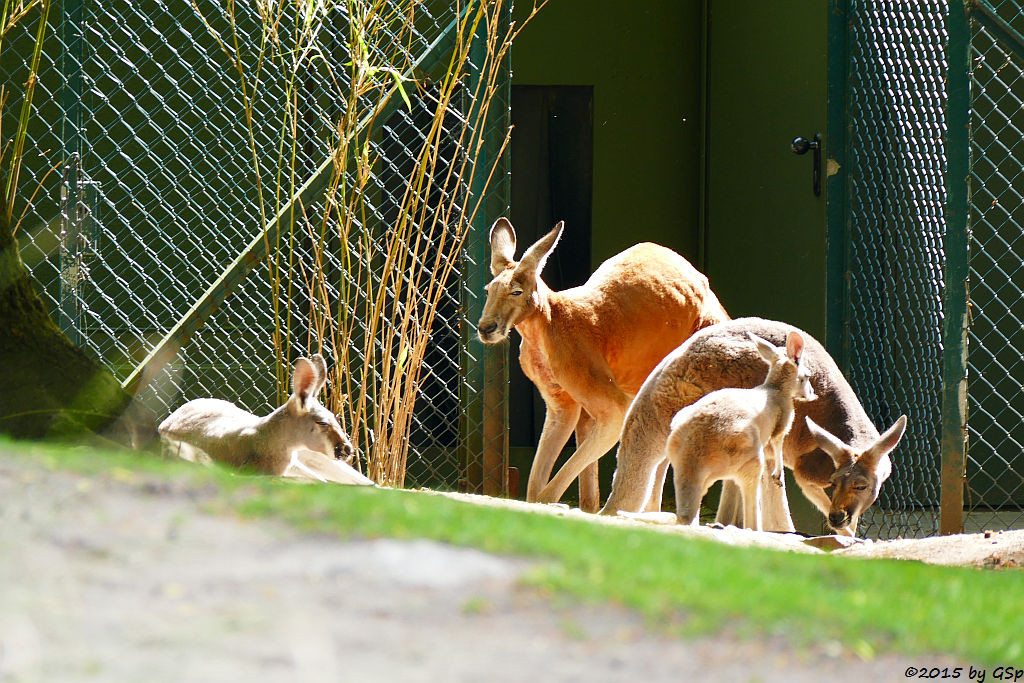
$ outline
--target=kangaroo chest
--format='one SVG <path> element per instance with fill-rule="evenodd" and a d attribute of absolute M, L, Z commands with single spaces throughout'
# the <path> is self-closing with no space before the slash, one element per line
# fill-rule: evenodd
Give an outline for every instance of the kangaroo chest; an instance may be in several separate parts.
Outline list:
<path fill-rule="evenodd" d="M 545 355 L 536 345 L 523 336 L 521 340 L 519 361 L 524 373 L 537 387 L 545 399 L 559 395 L 564 392 L 560 383 L 556 377 Z"/>
<path fill-rule="evenodd" d="M 593 341 L 591 331 L 585 326 L 570 335 L 564 326 L 554 334 L 535 334 L 531 327 L 516 327 L 521 337 L 520 354 L 520 363 L 524 373 L 536 386 L 547 404 L 572 402 L 579 403 L 587 411 L 596 397 L 626 394 L 608 360 L 602 354 L 602 350 Z"/>
<path fill-rule="evenodd" d="M 765 403 L 760 405 L 756 412 L 749 418 L 757 430 L 761 440 L 765 443 L 775 443 L 781 446 L 793 423 L 793 409 L 788 410 L 783 406 L 774 405 L 771 395 L 769 394 Z"/>
<path fill-rule="evenodd" d="M 793 422 L 793 410 L 781 410 L 776 413 L 771 432 L 770 439 L 775 440 L 781 439 L 789 430 Z"/>

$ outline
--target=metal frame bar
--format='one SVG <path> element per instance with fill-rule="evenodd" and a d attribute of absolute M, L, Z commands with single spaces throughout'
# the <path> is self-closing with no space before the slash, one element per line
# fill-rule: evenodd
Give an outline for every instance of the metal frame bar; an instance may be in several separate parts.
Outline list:
<path fill-rule="evenodd" d="M 82 146 L 84 43 L 84 0 L 67 0 L 62 3 L 61 38 L 65 47 L 61 57 L 61 73 L 62 77 L 61 104 L 63 112 L 61 138 L 63 146 L 64 180 L 61 189 L 61 223 L 59 327 L 75 345 L 81 345 L 80 289 L 81 247 L 80 243 L 79 192 L 81 177 Z"/>
<path fill-rule="evenodd" d="M 967 8 L 952 2 L 948 19 L 947 63 L 948 67 L 946 116 L 947 130 L 945 143 L 947 160 L 944 251 L 943 354 L 940 508 L 939 530 L 942 535 L 963 532 L 965 471 L 967 439 L 967 378 L 969 227 L 970 170 L 971 166 L 970 135 L 970 34 Z"/>
<path fill-rule="evenodd" d="M 966 11 L 970 18 L 976 20 L 984 26 L 1000 40 L 1000 42 L 1022 58 L 1024 58 L 1024 37 L 1009 24 L 1003 20 L 985 0 L 966 0 Z"/>
<path fill-rule="evenodd" d="M 700 61 L 700 107 L 699 182 L 698 240 L 697 267 L 703 273 L 707 273 L 709 226 L 709 183 L 710 165 L 709 153 L 710 143 L 709 139 L 710 121 L 710 67 L 708 60 L 710 46 L 711 0 L 701 0 Z"/>
<path fill-rule="evenodd" d="M 230 294 L 247 276 L 249 271 L 266 257 L 270 242 L 275 240 L 283 224 L 286 224 L 296 205 L 309 205 L 327 185 L 334 170 L 334 159 L 328 156 L 315 172 L 223 271 L 176 324 L 163 337 L 121 384 L 125 390 L 135 394 L 144 384 L 144 380 L 154 376 L 160 368 L 172 359 L 180 348 L 223 303 Z M 430 73 L 453 51 L 461 23 L 469 7 L 452 20 L 418 60 L 409 66 L 403 74 L 404 79 L 412 79 L 417 73 Z M 386 104 L 374 114 L 366 116 L 359 124 L 358 129 L 362 133 L 375 121 L 383 121 L 402 103 L 402 99 L 395 96 L 398 88 L 397 83 L 390 88 Z"/>
<path fill-rule="evenodd" d="M 848 327 L 849 239 L 847 191 L 849 180 L 847 170 L 848 85 L 847 80 L 849 60 L 848 48 L 849 0 L 830 0 L 828 27 L 827 106 L 827 127 L 825 139 L 826 255 L 826 329 L 825 347 L 844 373 L 848 373 L 849 341 Z"/>
<path fill-rule="evenodd" d="M 508 181 L 496 173 L 488 195 L 484 197 L 488 172 L 496 162 L 507 172 L 509 168 L 499 160 L 504 133 L 509 127 L 510 76 L 504 86 L 504 106 L 500 110 L 494 106 L 501 98 L 493 101 L 486 120 L 479 123 L 483 130 L 469 189 L 472 198 L 482 200 L 467 238 L 466 249 L 468 271 L 464 273 L 466 292 L 466 308 L 460 364 L 468 391 L 463 400 L 467 412 L 462 428 L 466 433 L 466 451 L 464 455 L 465 483 L 470 491 L 496 496 L 508 496 L 508 390 L 508 344 L 484 345 L 476 338 L 475 323 L 483 313 L 484 288 L 490 279 L 488 234 L 493 221 L 507 212 L 509 205 Z M 475 92 L 479 84 L 487 78 L 483 71 L 487 57 L 488 26 L 481 20 L 470 49 L 469 94 Z M 502 11 L 498 26 L 492 28 L 502 36 L 511 22 L 511 2 Z M 479 350 L 479 354 L 469 354 L 470 344 Z M 501 136 L 490 134 L 492 128 L 501 130 Z M 468 118 L 479 120 L 475 112 Z M 480 104 L 472 103 L 474 110 Z"/>
<path fill-rule="evenodd" d="M 494 496 L 509 496 L 509 344 L 488 346 L 484 357 L 483 434 L 483 479 L 482 494 Z M 508 75 L 503 84 L 504 106 L 499 110 L 493 110 L 487 127 L 497 129 L 487 136 L 488 157 L 493 159 L 500 154 L 504 133 L 510 128 L 511 86 L 511 55 L 506 53 L 502 66 Z M 510 148 L 504 152 L 504 158 L 499 164 L 499 169 L 505 171 L 505 180 L 497 178 L 489 203 L 492 209 L 488 214 L 488 231 L 491 220 L 510 211 Z M 513 4 L 510 0 L 502 11 L 496 29 L 499 36 L 504 35 L 511 23 Z M 488 257 L 479 263 L 486 277 L 490 275 Z M 479 38 L 483 41 L 488 36 L 484 35 Z M 501 136 L 494 134 L 500 130 Z"/>

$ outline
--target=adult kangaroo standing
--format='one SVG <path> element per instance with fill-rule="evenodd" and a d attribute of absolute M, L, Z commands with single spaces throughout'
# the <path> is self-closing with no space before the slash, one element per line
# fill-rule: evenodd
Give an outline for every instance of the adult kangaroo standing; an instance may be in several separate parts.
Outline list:
<path fill-rule="evenodd" d="M 563 227 L 562 222 L 526 250 L 520 262 L 515 262 L 516 236 L 510 221 L 500 217 L 490 230 L 492 280 L 486 287 L 487 297 L 478 327 L 479 338 L 489 345 L 503 341 L 513 327 L 521 334 L 520 362 L 525 375 L 536 385 L 546 405 L 545 421 L 527 485 L 527 501 L 556 502 L 575 478 L 580 477 L 580 507 L 595 512 L 600 506 L 597 461 L 617 443 L 628 405 L 652 369 L 672 350 L 699 329 L 730 319 L 709 286 L 707 278 L 676 252 L 656 244 L 640 243 L 605 261 L 582 286 L 555 293 L 540 278 L 546 259 L 558 243 Z M 555 461 L 574 430 L 577 449 L 555 477 L 549 480 Z"/>

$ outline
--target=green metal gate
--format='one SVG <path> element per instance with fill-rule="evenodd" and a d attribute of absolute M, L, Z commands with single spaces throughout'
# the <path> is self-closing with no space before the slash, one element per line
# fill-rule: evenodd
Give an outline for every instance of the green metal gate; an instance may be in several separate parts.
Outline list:
<path fill-rule="evenodd" d="M 1024 10 L 1017 1 L 969 2 L 971 102 L 970 287 L 970 326 L 968 387 L 969 407 L 969 440 L 966 499 L 969 529 L 1024 527 L 1024 318 L 1024 36 Z"/>
<path fill-rule="evenodd" d="M 473 337 L 487 271 L 486 230 L 508 207 L 508 160 L 502 143 L 508 129 L 510 63 L 489 61 L 486 40 L 509 29 L 510 2 L 383 2 L 382 16 L 410 12 L 410 30 L 366 49 L 385 51 L 380 62 L 394 64 L 394 97 L 362 130 L 366 154 L 377 160 L 363 191 L 365 212 L 356 219 L 371 283 L 356 281 L 337 233 L 312 234 L 306 226 L 326 214 L 324 189 L 335 169 L 338 120 L 354 105 L 343 98 L 353 59 L 348 12 L 364 3 L 310 3 L 309 12 L 332 12 L 314 41 L 318 55 L 293 85 L 267 69 L 249 99 L 254 135 L 248 134 L 246 92 L 215 33 L 235 31 L 242 44 L 237 61 L 253 74 L 261 67 L 259 47 L 268 43 L 260 13 L 291 6 L 286 3 L 235 3 L 233 18 L 219 2 L 100 3 L 87 0 L 52 2 L 15 212 L 22 255 L 64 332 L 107 365 L 160 419 L 184 400 L 205 396 L 224 397 L 260 414 L 276 406 L 278 386 L 274 312 L 291 306 L 294 333 L 283 343 L 283 360 L 323 349 L 331 367 L 343 354 L 303 319 L 318 302 L 300 275 L 272 278 L 267 256 L 299 266 L 292 273 L 327 272 L 325 299 L 337 300 L 345 288 L 383 287 L 388 305 L 402 306 L 378 265 L 386 262 L 387 240 L 373 241 L 403 219 L 411 222 L 404 259 L 427 258 L 443 239 L 467 227 L 465 247 L 430 325 L 431 339 L 409 428 L 408 484 L 501 492 L 506 484 L 505 407 L 501 394 L 487 393 L 488 377 L 504 377 L 504 350 L 487 350 Z M 455 122 L 433 149 L 440 158 L 430 201 L 483 201 L 469 227 L 459 215 L 431 233 L 421 216 L 400 216 L 408 170 L 424 150 L 437 105 L 432 76 L 446 65 L 459 41 L 472 41 L 467 66 L 447 120 Z M 17 97 L 28 79 L 28 60 L 6 57 L 29 55 L 39 24 L 38 11 L 4 37 L 0 78 Z M 254 160 L 268 177 L 294 171 L 295 178 L 270 190 L 261 210 Z M 456 184 L 442 185 L 446 174 L 468 160 L 474 170 Z M 489 19 L 467 35 L 462 19 L 486 8 Z M 484 100 L 476 86 L 495 68 L 497 88 Z M 290 122 L 285 115 L 288 97 L 300 103 L 301 116 Z M 380 368 L 372 366 L 361 382 L 380 382 Z M 5 134 L 18 113 L 7 108 L 3 122 Z M 478 121 L 480 129 L 458 136 L 466 121 Z M 297 161 L 283 170 L 281 159 L 293 153 Z M 394 426 L 387 418 L 372 427 L 378 431 Z M 344 166 L 344 182 L 361 182 Z M 380 349 L 400 365 L 402 354 Z M 357 324 L 356 337 L 375 334 Z"/>
<path fill-rule="evenodd" d="M 945 97 L 944 18 L 936 3 L 920 3 L 920 11 L 906 12 L 904 2 L 851 2 L 848 9 L 847 138 L 845 169 L 848 288 L 845 335 L 847 375 L 875 425 L 884 430 L 906 411 L 909 427 L 894 461 L 894 471 L 878 502 L 862 522 L 866 535 L 890 535 L 895 529 L 932 532 L 930 514 L 919 507 L 937 505 L 937 470 L 930 463 L 939 451 L 941 367 L 942 273 L 943 210 L 945 195 L 943 168 L 943 106 Z"/>
<path fill-rule="evenodd" d="M 1024 240 L 1022 234 L 1024 95 L 1024 46 L 1018 30 L 1024 27 L 1024 13 L 1016 2 L 917 2 L 842 0 L 832 3 L 829 155 L 834 164 L 829 182 L 830 252 L 834 281 L 844 303 L 832 310 L 830 342 L 876 427 L 887 428 L 902 412 L 909 415 L 908 432 L 894 458 L 894 473 L 863 523 L 863 532 L 875 536 L 916 536 L 951 531 L 1024 526 L 1024 303 Z"/>

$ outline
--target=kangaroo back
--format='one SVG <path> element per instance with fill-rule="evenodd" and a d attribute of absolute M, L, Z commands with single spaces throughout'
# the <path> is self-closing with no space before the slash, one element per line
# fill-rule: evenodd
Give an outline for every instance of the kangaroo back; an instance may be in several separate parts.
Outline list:
<path fill-rule="evenodd" d="M 190 401 L 177 409 L 159 425 L 158 430 L 168 447 L 168 451 L 190 460 L 203 461 L 203 456 L 241 468 L 249 463 L 248 440 L 245 435 L 257 428 L 260 419 L 255 415 L 221 399 L 204 398 Z"/>

